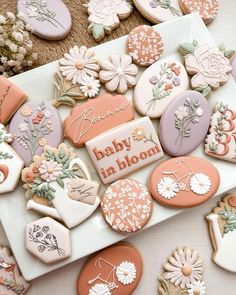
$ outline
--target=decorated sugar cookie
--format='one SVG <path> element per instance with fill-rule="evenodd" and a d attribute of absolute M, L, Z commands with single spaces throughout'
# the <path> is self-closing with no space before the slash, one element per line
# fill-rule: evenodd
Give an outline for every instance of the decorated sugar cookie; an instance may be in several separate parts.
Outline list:
<path fill-rule="evenodd" d="M 236 56 L 235 54 L 232 60 L 232 75 L 236 83 Z"/>
<path fill-rule="evenodd" d="M 143 16 L 155 24 L 162 22 L 168 21 L 178 17 L 182 15 L 182 12 L 179 5 L 179 1 L 177 0 L 172 0 L 168 1 L 164 0 L 134 0 L 134 3 L 136 7 Z"/>
<path fill-rule="evenodd" d="M 198 13 L 202 19 L 206 24 L 210 23 L 216 16 L 219 8 L 219 1 L 217 0 L 179 0 L 179 3 L 182 10 L 184 14 L 194 13 Z"/>
<path fill-rule="evenodd" d="M 71 256 L 71 251 L 70 232 L 68 229 L 58 222 L 49 217 L 45 217 L 30 223 L 26 225 L 25 232 L 25 237 L 26 249 L 33 255 L 40 260 L 47 264 L 54 263 L 67 259 Z"/>
<path fill-rule="evenodd" d="M 196 250 L 192 249 L 185 247 L 187 248 L 179 248 L 175 250 L 168 260 L 163 266 L 164 272 L 159 278 L 158 294 L 161 295 L 206 295 L 206 286 L 203 280 L 203 261 Z"/>
<path fill-rule="evenodd" d="M 130 179 L 122 179 L 115 182 L 108 187 L 103 196 L 101 200 L 101 211 L 106 222 L 110 225 L 113 230 L 123 233 L 132 233 L 142 229 L 146 225 L 150 218 L 152 214 L 153 205 L 152 198 L 147 188 L 137 181 Z"/>
<path fill-rule="evenodd" d="M 231 194 L 225 196 L 219 204 L 206 218 L 209 223 L 209 227 L 210 235 L 214 249 L 213 260 L 217 265 L 227 270 L 232 272 L 236 272 L 236 255 L 235 251 L 236 237 L 236 196 Z"/>
<path fill-rule="evenodd" d="M 69 139 L 75 146 L 79 147 L 84 145 L 87 141 L 104 132 L 114 127 L 118 126 L 131 120 L 134 118 L 132 103 L 127 100 L 124 96 L 120 95 L 112 96 L 114 95 L 106 94 L 101 96 L 94 100 L 90 100 L 80 105 L 74 107 L 69 117 L 66 118 L 64 122 L 64 137 Z"/>
<path fill-rule="evenodd" d="M 10 143 L 12 142 L 13 138 L 11 134 L 8 134 L 5 128 L 1 123 L 0 125 L 0 194 L 2 194 L 13 191 L 17 185 L 21 175 L 21 171 L 24 166 L 24 164 L 22 160 L 14 150 L 13 150 L 9 144 Z"/>
<path fill-rule="evenodd" d="M 62 131 L 61 120 L 59 114 L 55 108 L 50 104 L 46 102 L 28 102 L 23 105 L 16 113 L 13 117 L 10 123 L 9 128 L 9 132 L 13 135 L 14 139 L 11 145 L 12 147 L 19 155 L 23 160 L 26 166 L 30 164 L 32 160 L 34 155 L 39 155 L 43 152 L 44 146 L 49 145 L 53 147 L 58 147 L 62 140 Z"/>
<path fill-rule="evenodd" d="M 162 60 L 155 63 L 144 71 L 137 84 L 134 91 L 133 100 L 135 107 L 140 114 L 144 116 L 148 116 L 151 118 L 156 118 L 160 117 L 170 102 L 179 94 L 186 90 L 187 90 L 189 82 L 187 73 L 185 69 L 182 64 L 176 61 L 172 60 Z"/>
<path fill-rule="evenodd" d="M 113 182 L 141 168 L 158 160 L 163 157 L 163 152 L 157 135 L 152 123 L 148 117 L 137 119 L 113 129 L 91 140 L 86 142 L 86 148 L 103 183 L 105 184 Z"/>
<path fill-rule="evenodd" d="M 228 81 L 230 73 L 232 69 L 229 59 L 235 51 L 229 50 L 227 52 L 222 44 L 219 48 L 215 47 L 210 48 L 207 44 L 199 45 L 195 39 L 192 43 L 184 43 L 180 45 L 179 50 L 183 54 L 185 62 L 185 66 L 188 73 L 191 77 L 191 83 L 192 89 L 196 90 L 200 92 L 205 96 L 208 96 L 211 92 L 211 91 L 216 89 Z"/>
<path fill-rule="evenodd" d="M 33 163 L 22 171 L 22 178 L 26 191 L 27 205 L 26 209 L 36 211 L 44 215 L 52 217 L 63 221 L 69 229 L 79 224 L 89 217 L 96 209 L 100 203 L 100 199 L 98 196 L 98 184 L 92 180 L 88 169 L 81 159 L 75 156 L 73 149 L 69 148 L 64 144 L 61 144 L 57 149 L 46 146 L 44 149 L 44 153 L 40 156 L 34 156 Z"/>
<path fill-rule="evenodd" d="M 77 294 L 80 295 L 128 295 L 132 294 L 135 289 L 138 285 L 141 278 L 143 266 L 140 254 L 134 246 L 126 243 L 119 243 L 103 250 L 90 257 L 83 267 L 78 279 L 77 286 Z"/>
<path fill-rule="evenodd" d="M 16 86 L 9 80 L 3 76 L 0 76 L 0 123 L 5 124 L 8 122 L 17 110 L 25 101 L 27 97 L 25 93 Z"/>
<path fill-rule="evenodd" d="M 127 47 L 128 45 L 128 52 L 131 57 L 135 63 L 141 66 L 149 66 L 155 62 L 159 59 L 163 51 L 163 43 L 161 35 L 157 32 L 155 28 L 147 25 L 141 25 L 132 30 L 128 36 Z"/>
<path fill-rule="evenodd" d="M 96 41 L 100 41 L 104 38 L 106 34 L 110 34 L 112 30 L 118 27 L 120 23 L 120 21 L 128 17 L 132 12 L 133 8 L 129 0 L 115 0 L 117 1 L 109 0 L 87 0 L 87 3 L 83 5 L 87 8 L 87 10 L 89 15 L 88 20 L 89 24 L 88 29 L 91 34 Z"/>
<path fill-rule="evenodd" d="M 9 295 L 21 295 L 26 294 L 26 293 L 30 286 L 31 285 L 27 282 L 25 280 L 21 274 L 17 264 L 9 249 L 5 247 L 0 246 L 0 294 Z"/>
<path fill-rule="evenodd" d="M 102 83 L 105 83 L 105 87 L 108 92 L 115 92 L 123 94 L 127 92 L 128 88 L 134 87 L 137 81 L 136 76 L 138 72 L 137 66 L 132 63 L 132 59 L 129 55 L 125 55 L 119 56 L 113 53 L 108 60 L 102 61 L 100 65 L 102 70 L 99 73 L 99 78 Z"/>
<path fill-rule="evenodd" d="M 206 99 L 203 95 L 198 92 L 194 91 L 187 91 L 178 95 L 169 105 L 163 114 L 161 118 L 159 128 L 160 126 L 160 138 L 162 146 L 167 153 L 173 156 L 182 156 L 188 154 L 194 150 L 203 142 L 208 130 L 210 123 L 210 118 L 211 112 L 210 107 Z"/>
<path fill-rule="evenodd" d="M 202 158 L 192 157 L 177 157 L 163 162 L 155 168 L 149 178 L 149 189 L 153 197 L 160 203 L 167 206 L 177 208 L 184 208 L 196 206 L 206 201 L 214 195 L 218 188 L 220 181 L 220 177 L 217 169 L 208 161 Z"/>
<path fill-rule="evenodd" d="M 211 156 L 228 161 L 232 162 L 236 162 L 236 143 L 235 139 L 236 125 L 236 110 L 223 102 L 224 101 L 219 101 L 216 106 L 214 114 L 212 115 L 211 122 L 211 126 L 208 134 L 206 138 L 205 149 L 205 153 Z"/>

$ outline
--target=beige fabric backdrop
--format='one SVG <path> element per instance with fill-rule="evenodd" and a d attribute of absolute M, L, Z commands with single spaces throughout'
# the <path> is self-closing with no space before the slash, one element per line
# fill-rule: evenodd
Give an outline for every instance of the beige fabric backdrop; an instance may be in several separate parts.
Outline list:
<path fill-rule="evenodd" d="M 91 47 L 98 44 L 88 32 L 87 30 L 88 24 L 87 18 L 88 16 L 86 10 L 82 5 L 84 1 L 82 0 L 64 0 L 72 15 L 73 21 L 72 29 L 70 33 L 66 38 L 59 41 L 47 41 L 34 36 L 32 36 L 32 40 L 34 45 L 34 51 L 38 53 L 39 55 L 38 63 L 34 66 L 39 66 L 61 58 L 64 53 L 68 51 L 68 49 L 76 44 Z M 127 34 L 134 28 L 139 25 L 144 23 L 148 23 L 148 21 L 144 19 L 138 11 L 135 9 L 131 16 L 125 20 L 121 21 L 120 26 L 116 30 L 112 31 L 112 34 L 105 37 L 100 43 L 106 42 L 117 38 Z M 16 0 L 0 0 L 0 14 L 7 11 L 16 12 Z"/>

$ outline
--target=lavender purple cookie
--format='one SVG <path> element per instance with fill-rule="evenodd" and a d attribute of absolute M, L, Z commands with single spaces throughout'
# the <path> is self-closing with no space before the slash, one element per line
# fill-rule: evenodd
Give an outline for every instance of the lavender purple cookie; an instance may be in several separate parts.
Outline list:
<path fill-rule="evenodd" d="M 197 148 L 204 139 L 207 133 L 210 123 L 211 110 L 206 99 L 203 95 L 196 91 L 185 91 L 177 96 L 168 107 L 161 117 L 160 124 L 160 138 L 163 149 L 169 154 L 173 156 L 182 156 L 188 154 Z"/>
<path fill-rule="evenodd" d="M 23 20 L 33 28 L 34 34 L 44 39 L 53 40 L 58 40 L 62 39 L 67 36 L 71 29 L 72 24 L 72 20 L 70 12 L 62 0 L 18 0 L 17 5 L 18 12 L 20 12 L 24 14 Z"/>
<path fill-rule="evenodd" d="M 49 145 L 53 147 L 57 148 L 62 141 L 62 129 L 61 120 L 58 111 L 50 104 L 46 102 L 34 103 L 28 103 L 24 104 L 15 114 L 10 123 L 9 128 L 9 132 L 13 135 L 14 139 L 13 143 L 11 144 L 12 148 L 16 151 L 23 160 L 26 166 L 30 164 L 34 155 L 41 155 L 44 149 L 44 145 Z"/>

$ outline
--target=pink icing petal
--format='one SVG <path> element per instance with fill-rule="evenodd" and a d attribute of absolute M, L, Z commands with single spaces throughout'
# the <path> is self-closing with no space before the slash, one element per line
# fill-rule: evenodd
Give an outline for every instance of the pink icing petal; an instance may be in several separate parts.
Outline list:
<path fill-rule="evenodd" d="M 114 64 L 115 68 L 116 69 L 120 67 L 121 67 L 121 61 L 119 56 L 115 54 L 112 54 L 110 57 L 111 62 Z"/>
<path fill-rule="evenodd" d="M 120 5 L 118 6 L 116 12 L 117 10 L 117 13 L 121 18 L 123 14 L 124 15 L 126 16 L 129 12 L 130 14 L 130 4 L 129 6 L 128 2 L 124 1 L 121 1 Z"/>
<path fill-rule="evenodd" d="M 104 70 L 100 71 L 99 75 L 101 79 L 101 80 L 105 81 L 109 81 L 115 77 L 116 75 L 117 74 L 113 71 L 109 71 Z"/>
<path fill-rule="evenodd" d="M 197 73 L 199 74 L 194 75 L 191 80 L 191 84 L 193 88 L 197 88 L 199 87 L 204 88 L 208 86 L 208 83 L 205 78 L 201 73 Z"/>
<path fill-rule="evenodd" d="M 122 76 L 121 78 L 120 76 L 119 85 L 117 89 L 118 93 L 124 93 L 126 92 L 128 88 L 127 83 L 124 77 Z"/>
<path fill-rule="evenodd" d="M 116 75 L 114 78 L 105 84 L 106 89 L 108 89 L 112 92 L 116 90 L 118 87 L 120 81 L 119 80 L 118 76 Z"/>
<path fill-rule="evenodd" d="M 199 69 L 199 65 L 197 59 L 194 55 L 190 54 L 186 56 L 185 59 L 186 70 L 189 72 L 194 73 L 192 74 L 197 73 L 198 73 Z"/>

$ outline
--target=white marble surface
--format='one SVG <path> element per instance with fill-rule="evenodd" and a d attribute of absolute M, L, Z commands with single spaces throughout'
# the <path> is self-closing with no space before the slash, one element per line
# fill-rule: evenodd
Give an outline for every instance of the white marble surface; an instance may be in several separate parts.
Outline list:
<path fill-rule="evenodd" d="M 228 272 L 221 269 L 211 262 L 212 246 L 209 238 L 207 224 L 203 217 L 216 205 L 220 198 L 217 197 L 199 207 L 187 210 L 178 216 L 168 221 L 153 227 L 128 239 L 128 241 L 132 243 L 139 249 L 143 256 L 144 266 L 143 277 L 138 287 L 133 294 L 136 295 L 153 295 L 157 294 L 157 278 L 161 273 L 161 268 L 163 264 L 174 249 L 179 246 L 188 246 L 197 249 L 204 260 L 205 272 L 205 280 L 208 290 L 207 295 L 236 295 L 236 275 Z M 48 274 L 33 281 L 32 286 L 27 294 L 32 295 L 37 295 L 41 294 L 48 295 L 54 294 L 61 295 L 72 295 L 76 294 L 76 282 L 81 267 L 85 259 L 75 262 L 65 267 Z M 224 42 L 227 48 L 236 48 L 236 0 L 220 0 L 220 10 L 216 20 L 208 27 L 217 43 Z M 8 245 L 6 238 L 1 225 L 0 226 L 0 244 Z M 232 94 L 232 97 L 236 98 L 236 94 Z M 236 184 L 236 175 L 235 177 L 235 186 Z"/>

